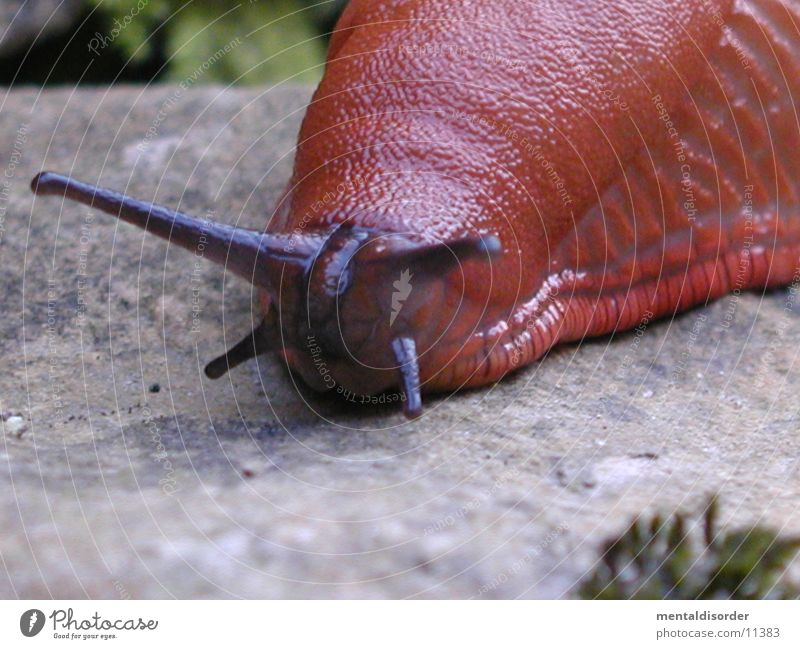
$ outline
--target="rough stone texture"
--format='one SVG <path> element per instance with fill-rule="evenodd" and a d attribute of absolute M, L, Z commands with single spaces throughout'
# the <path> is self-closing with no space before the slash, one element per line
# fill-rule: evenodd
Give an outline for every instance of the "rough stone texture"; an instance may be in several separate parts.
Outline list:
<path fill-rule="evenodd" d="M 33 200 L 27 182 L 41 168 L 54 169 L 190 211 L 259 227 L 289 174 L 294 138 L 310 89 L 235 90 L 194 89 L 181 93 L 167 86 L 145 89 L 13 91 L 0 107 L 1 161 L 8 184 L 0 196 L 3 311 L 0 409 L 25 421 L 8 420 L 0 435 L 0 596 L 30 597 L 566 597 L 593 563 L 602 538 L 622 530 L 639 511 L 696 510 L 714 491 L 721 494 L 724 521 L 736 524 L 759 522 L 800 533 L 798 411 L 800 320 L 790 291 L 734 297 L 640 331 L 557 349 L 549 357 L 492 388 L 429 400 L 424 418 L 408 424 L 395 409 L 345 405 L 295 386 L 278 361 L 262 357 L 214 384 L 201 375 L 202 364 L 248 330 L 253 316 L 251 288 L 217 268 L 91 210 L 51 198 Z"/>

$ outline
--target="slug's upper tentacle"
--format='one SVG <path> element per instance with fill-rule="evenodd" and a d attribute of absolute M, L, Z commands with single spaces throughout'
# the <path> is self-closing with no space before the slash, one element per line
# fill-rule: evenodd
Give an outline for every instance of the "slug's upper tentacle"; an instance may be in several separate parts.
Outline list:
<path fill-rule="evenodd" d="M 448 272 L 453 266 L 475 258 L 496 259 L 502 251 L 500 240 L 494 236 L 473 236 L 456 240 L 432 244 L 426 244 L 415 246 L 405 251 L 399 251 L 390 255 L 390 262 L 396 268 L 413 267 L 417 273 L 437 274 Z"/>
<path fill-rule="evenodd" d="M 81 182 L 60 174 L 45 171 L 38 174 L 31 183 L 31 190 L 38 195 L 60 195 L 106 212 L 190 251 L 202 250 L 205 257 L 216 263 L 223 264 L 233 272 L 259 286 L 266 287 L 268 283 L 265 263 L 259 264 L 259 259 L 305 265 L 316 255 L 323 240 L 309 235 L 290 235 L 267 233 L 232 226 L 194 217 L 168 208 L 132 198 L 121 193 Z"/>

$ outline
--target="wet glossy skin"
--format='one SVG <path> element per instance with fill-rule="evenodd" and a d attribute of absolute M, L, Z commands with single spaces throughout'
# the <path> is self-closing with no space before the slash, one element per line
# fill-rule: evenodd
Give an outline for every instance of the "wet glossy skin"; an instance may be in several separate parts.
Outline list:
<path fill-rule="evenodd" d="M 490 264 L 475 260 L 441 278 L 426 280 L 428 294 L 406 324 L 417 338 L 424 390 L 484 384 L 539 357 L 555 343 L 632 327 L 643 319 L 672 313 L 734 290 L 792 281 L 798 257 L 798 177 L 799 127 L 791 95 L 800 96 L 798 10 L 791 15 L 778 0 L 726 1 L 518 2 L 354 1 L 350 3 L 333 38 L 325 76 L 302 127 L 293 181 L 268 228 L 279 233 L 351 222 L 385 232 L 415 233 L 424 240 L 450 240 L 466 234 L 495 234 L 503 241 L 503 258 Z M 340 374 L 348 386 L 368 393 L 388 386 L 360 363 L 384 366 L 377 347 L 366 346 L 341 365 Z M 390 276 L 352 290 L 342 319 L 393 293 Z M 288 358 L 313 385 L 315 372 L 302 350 L 288 349 Z M 376 337 L 387 346 L 389 330 Z"/>

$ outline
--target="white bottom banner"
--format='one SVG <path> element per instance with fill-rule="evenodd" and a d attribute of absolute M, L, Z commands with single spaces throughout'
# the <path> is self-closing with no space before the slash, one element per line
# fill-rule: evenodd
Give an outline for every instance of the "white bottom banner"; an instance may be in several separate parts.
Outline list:
<path fill-rule="evenodd" d="M 768 647 L 800 647 L 800 601 L 759 602 L 734 601 L 700 602 L 474 601 L 374 601 L 363 602 L 343 601 L 147 601 L 0 601 L 0 647 L 70 646 L 101 643 L 117 647 L 176 647 L 194 643 L 225 643 L 222 647 L 262 645 L 282 647 L 344 645 L 351 647 L 476 647 L 529 648 L 581 642 L 592 647 L 700 646 L 709 642 L 717 646 Z"/>

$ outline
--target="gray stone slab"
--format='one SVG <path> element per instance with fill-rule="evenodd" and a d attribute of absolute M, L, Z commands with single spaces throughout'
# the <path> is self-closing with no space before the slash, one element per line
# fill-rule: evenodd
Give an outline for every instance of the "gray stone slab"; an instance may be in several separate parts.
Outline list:
<path fill-rule="evenodd" d="M 262 357 L 215 383 L 202 377 L 202 364 L 248 331 L 255 316 L 251 287 L 215 267 L 84 207 L 33 197 L 27 189 L 32 174 L 45 167 L 228 222 L 258 227 L 290 174 L 294 139 L 310 88 L 281 87 L 262 91 L 164 87 L 10 92 L 0 106 L 4 190 L 0 193 L 2 290 L 0 406 L 5 415 L 0 444 L 0 597 L 567 597 L 595 560 L 598 544 L 642 511 L 692 510 L 719 492 L 725 521 L 737 524 L 759 522 L 800 533 L 798 409 L 800 322 L 792 292 L 738 295 L 636 332 L 558 348 L 544 360 L 489 388 L 428 400 L 424 418 L 409 424 L 393 409 L 348 407 L 295 386 L 278 361 Z"/>

